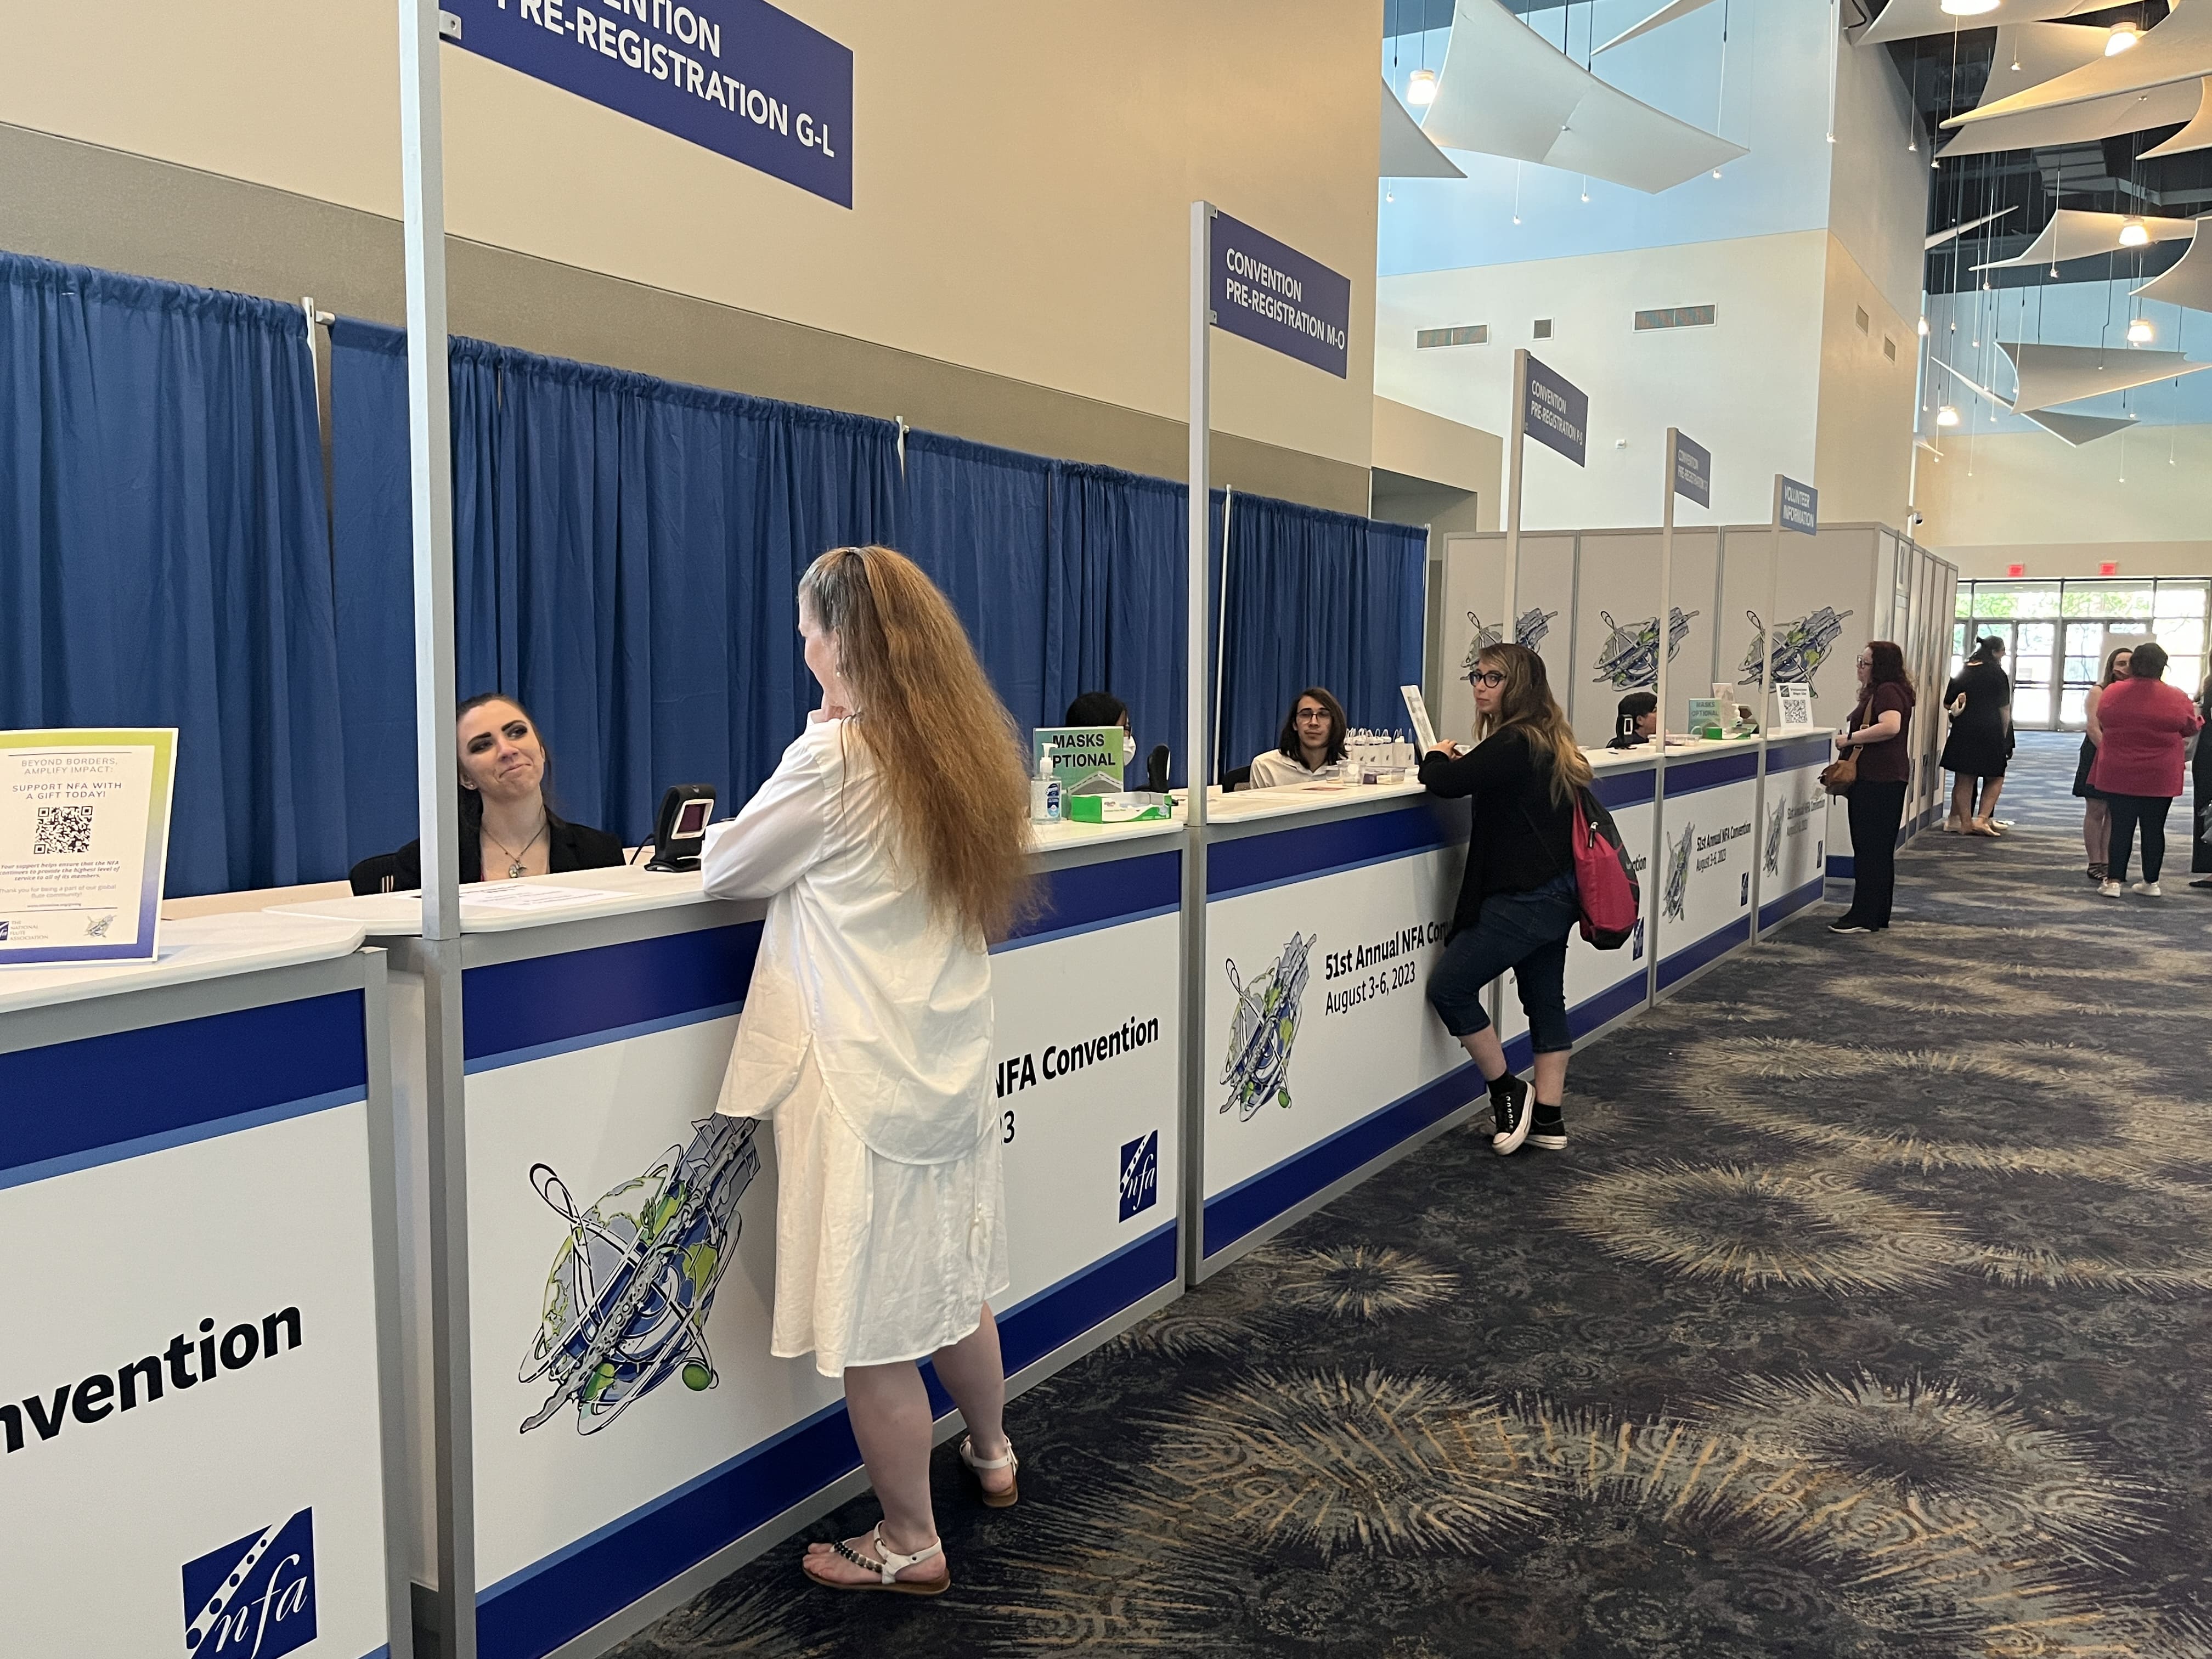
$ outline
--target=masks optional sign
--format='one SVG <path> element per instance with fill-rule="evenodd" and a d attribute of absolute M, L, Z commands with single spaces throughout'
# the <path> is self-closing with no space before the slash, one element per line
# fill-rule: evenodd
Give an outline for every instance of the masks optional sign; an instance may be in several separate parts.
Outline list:
<path fill-rule="evenodd" d="M 848 208 L 853 204 L 852 143 L 854 60 L 850 49 L 761 0 L 443 0 L 461 23 L 457 45 Z"/>
<path fill-rule="evenodd" d="M 1348 278 L 1228 215 L 1214 213 L 1210 238 L 1210 305 L 1216 326 L 1342 378 L 1347 378 L 1351 284 Z"/>

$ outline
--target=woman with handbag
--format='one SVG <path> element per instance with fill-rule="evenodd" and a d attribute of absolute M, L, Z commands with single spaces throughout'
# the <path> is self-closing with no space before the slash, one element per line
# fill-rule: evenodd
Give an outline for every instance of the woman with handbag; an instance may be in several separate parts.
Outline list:
<path fill-rule="evenodd" d="M 1426 995 L 1454 1037 L 1462 1043 L 1488 1084 L 1494 1115 L 1493 1150 L 1503 1157 L 1526 1145 L 1558 1151 L 1566 1145 L 1562 1109 L 1571 1036 L 1566 1017 L 1564 980 L 1567 941 L 1578 914 L 1572 837 L 1577 793 L 1594 775 L 1548 686 L 1543 659 L 1525 646 L 1501 643 L 1483 647 L 1471 678 L 1476 706 L 1475 748 L 1464 753 L 1449 739 L 1427 753 L 1419 779 L 1436 796 L 1474 799 L 1473 827 L 1462 889 L 1442 956 L 1430 975 Z M 1513 969 L 1534 1050 L 1533 1110 L 1529 1086 L 1511 1074 L 1482 1000 L 1486 987 L 1509 969 Z"/>
<path fill-rule="evenodd" d="M 1856 661 L 1861 696 L 1845 731 L 1836 738 L 1841 759 L 1823 775 L 1831 788 L 1845 782 L 1854 862 L 1854 896 L 1845 913 L 1829 926 L 1832 933 L 1875 933 L 1888 928 L 1893 901 L 1895 848 L 1911 769 L 1908 734 L 1916 696 L 1899 644 L 1876 640 L 1863 648 Z"/>

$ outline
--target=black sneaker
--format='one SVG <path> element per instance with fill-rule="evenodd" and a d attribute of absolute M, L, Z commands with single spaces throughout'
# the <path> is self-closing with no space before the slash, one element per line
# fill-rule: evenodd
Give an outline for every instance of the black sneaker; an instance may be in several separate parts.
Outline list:
<path fill-rule="evenodd" d="M 1518 1150 L 1528 1136 L 1532 1116 L 1528 1103 L 1529 1088 L 1526 1083 L 1510 1074 L 1491 1085 L 1497 1128 L 1493 1135 L 1493 1151 L 1503 1157 Z"/>
<path fill-rule="evenodd" d="M 1537 1103 L 1533 1107 L 1529 1130 L 1526 1143 L 1529 1147 L 1547 1150 L 1564 1150 L 1567 1143 L 1561 1108 Z"/>

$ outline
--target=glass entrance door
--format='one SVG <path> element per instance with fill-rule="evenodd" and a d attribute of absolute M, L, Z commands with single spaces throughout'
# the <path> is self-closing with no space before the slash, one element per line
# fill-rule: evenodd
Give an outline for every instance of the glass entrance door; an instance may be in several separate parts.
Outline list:
<path fill-rule="evenodd" d="M 2050 729 L 2055 713 L 2054 659 L 2058 625 L 2051 622 L 2022 622 L 2010 625 L 2014 637 L 2008 643 L 2007 660 L 2012 666 L 2014 679 L 2013 719 L 2015 726 L 2033 729 Z"/>

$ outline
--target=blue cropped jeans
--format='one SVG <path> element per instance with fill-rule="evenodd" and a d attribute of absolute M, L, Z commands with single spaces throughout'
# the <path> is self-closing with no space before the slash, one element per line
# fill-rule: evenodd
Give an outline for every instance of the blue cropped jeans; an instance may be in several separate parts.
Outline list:
<path fill-rule="evenodd" d="M 1485 987 L 1509 969 L 1513 969 L 1535 1053 L 1567 1052 L 1572 1046 L 1565 1000 L 1564 973 L 1568 939 L 1578 915 L 1577 884 L 1570 872 L 1528 892 L 1493 894 L 1484 900 L 1476 923 L 1450 939 L 1430 976 L 1425 994 L 1454 1037 L 1460 1038 L 1482 1030 L 1491 1023 L 1481 1000 Z"/>

